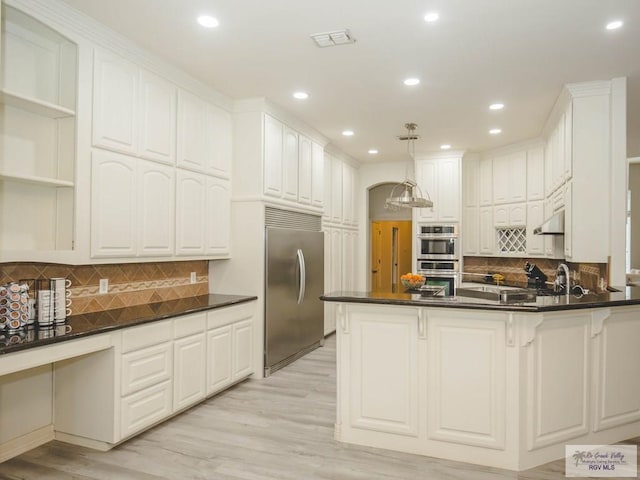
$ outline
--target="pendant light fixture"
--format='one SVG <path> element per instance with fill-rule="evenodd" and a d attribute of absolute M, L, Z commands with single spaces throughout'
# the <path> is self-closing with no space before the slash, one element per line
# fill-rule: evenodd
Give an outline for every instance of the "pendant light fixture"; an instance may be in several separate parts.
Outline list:
<path fill-rule="evenodd" d="M 422 191 L 415 180 L 411 179 L 408 174 L 406 180 L 396 185 L 392 190 L 385 203 L 385 208 L 396 209 L 400 207 L 405 208 L 428 208 L 434 206 L 427 192 L 427 198 L 425 198 Z M 398 138 L 407 141 L 407 151 L 410 157 L 410 168 L 413 169 L 415 162 L 415 140 L 419 137 L 414 133 L 417 126 L 415 123 L 406 123 L 407 135 Z"/>

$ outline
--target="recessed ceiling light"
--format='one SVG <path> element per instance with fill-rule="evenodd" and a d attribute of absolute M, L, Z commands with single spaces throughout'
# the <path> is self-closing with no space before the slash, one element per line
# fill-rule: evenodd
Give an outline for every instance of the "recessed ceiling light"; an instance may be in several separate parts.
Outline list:
<path fill-rule="evenodd" d="M 607 22 L 606 29 L 609 30 L 614 30 L 619 28 L 623 26 L 623 21 L 619 20 L 615 20 L 617 21 L 612 21 L 608 23 Z"/>
<path fill-rule="evenodd" d="M 490 110 L 500 110 L 504 108 L 504 104 L 500 103 L 493 103 L 495 104 L 491 104 L 489 107 Z"/>
<path fill-rule="evenodd" d="M 444 144 L 439 147 L 443 150 L 447 150 L 451 148 L 451 145 L 449 144 Z"/>
<path fill-rule="evenodd" d="M 300 91 L 298 92 L 293 93 L 293 97 L 301 100 L 306 99 L 310 96 L 305 92 Z"/>
<path fill-rule="evenodd" d="M 354 134 L 355 133 L 351 130 L 344 130 L 342 133 L 343 136 L 353 136 Z"/>
<path fill-rule="evenodd" d="M 439 18 L 439 13 L 435 12 L 430 12 L 424 15 L 424 21 L 430 23 L 437 21 Z"/>
<path fill-rule="evenodd" d="M 420 82 L 421 81 L 417 78 L 408 78 L 403 81 L 404 85 L 409 86 L 414 86 L 419 84 Z"/>
<path fill-rule="evenodd" d="M 380 152 L 376 149 L 369 149 L 368 152 L 369 154 L 374 155 L 379 153 Z"/>
<path fill-rule="evenodd" d="M 499 128 L 494 128 L 490 130 L 489 129 L 489 133 L 493 135 L 496 135 L 501 133 L 503 131 Z"/>
<path fill-rule="evenodd" d="M 216 18 L 209 15 L 202 15 L 197 18 L 197 22 L 202 26 L 208 28 L 214 28 L 218 26 L 219 22 Z"/>

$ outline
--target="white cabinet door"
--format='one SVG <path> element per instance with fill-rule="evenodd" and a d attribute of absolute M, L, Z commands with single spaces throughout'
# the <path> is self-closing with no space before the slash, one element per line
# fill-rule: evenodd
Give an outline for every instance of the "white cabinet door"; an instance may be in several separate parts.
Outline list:
<path fill-rule="evenodd" d="M 162 78 L 147 71 L 141 70 L 139 80 L 139 105 L 139 132 L 139 153 L 141 157 L 160 162 L 174 165 L 176 157 L 176 128 L 177 90 L 175 86 Z"/>
<path fill-rule="evenodd" d="M 173 255 L 175 234 L 175 168 L 143 160 L 138 160 L 137 173 L 137 188 L 138 200 L 137 205 L 138 255 L 143 256 L 166 256 Z"/>
<path fill-rule="evenodd" d="M 511 203 L 527 201 L 527 151 L 522 151 L 509 155 L 508 186 L 508 201 Z"/>
<path fill-rule="evenodd" d="M 342 164 L 342 222 L 351 226 L 354 222 L 354 210 L 353 206 L 354 194 L 354 168 L 350 165 L 344 162 Z"/>
<path fill-rule="evenodd" d="M 493 217 L 494 225 L 501 227 L 509 226 L 509 207 L 506 205 L 498 205 L 493 208 Z"/>
<path fill-rule="evenodd" d="M 574 216 L 573 212 L 572 181 L 567 182 L 567 183 L 564 195 L 565 209 L 564 245 L 564 252 L 566 260 L 571 260 L 573 253 L 573 245 L 572 241 L 573 237 L 573 228 Z M 581 219 L 586 222 L 588 219 Z"/>
<path fill-rule="evenodd" d="M 527 200 L 540 200 L 544 199 L 545 195 L 544 159 L 544 148 L 541 146 L 527 150 L 527 157 L 526 161 L 527 165 L 526 174 L 526 180 Z"/>
<path fill-rule="evenodd" d="M 344 267 L 342 263 L 343 254 L 342 256 L 342 233 L 341 229 L 331 229 L 331 251 L 332 255 L 331 259 L 332 263 L 331 270 L 331 291 L 340 291 L 343 289 L 342 280 L 343 276 L 342 272 Z"/>
<path fill-rule="evenodd" d="M 187 407 L 206 397 L 205 377 L 206 363 L 206 341 L 205 334 L 201 333 L 174 341 L 174 391 L 173 412 L 177 411 Z"/>
<path fill-rule="evenodd" d="M 479 228 L 478 207 L 473 206 L 464 208 L 462 228 L 461 234 L 462 240 L 463 255 L 477 255 L 479 250 Z"/>
<path fill-rule="evenodd" d="M 564 119 L 565 120 L 564 127 L 564 146 L 563 169 L 563 177 L 565 181 L 570 179 L 573 174 L 573 104 L 570 103 L 567 108 Z"/>
<path fill-rule="evenodd" d="M 493 216 L 493 207 L 481 207 L 479 210 L 479 230 L 480 234 L 479 239 L 480 241 L 479 250 L 481 254 L 493 254 L 495 249 L 495 230 L 492 216 Z"/>
<path fill-rule="evenodd" d="M 323 198 L 324 207 L 323 222 L 331 222 L 333 213 L 333 163 L 335 161 L 331 155 L 324 153 L 324 175 Z"/>
<path fill-rule="evenodd" d="M 230 227 L 231 220 L 230 216 L 231 202 L 230 181 L 211 177 L 206 177 L 205 214 L 205 228 L 206 226 L 205 239 L 206 243 L 205 248 L 207 254 L 220 255 L 227 255 L 230 251 Z"/>
<path fill-rule="evenodd" d="M 312 141 L 307 137 L 299 134 L 298 151 L 298 202 L 305 205 L 309 205 L 312 204 L 312 149 Z"/>
<path fill-rule="evenodd" d="M 479 169 L 479 206 L 487 206 L 492 204 L 493 200 L 493 160 L 490 158 L 484 158 L 480 160 Z"/>
<path fill-rule="evenodd" d="M 438 160 L 438 187 L 437 204 L 435 208 L 437 212 L 438 220 L 453 222 L 459 221 L 460 217 L 460 158 L 448 158 Z"/>
<path fill-rule="evenodd" d="M 176 255 L 202 255 L 205 250 L 204 246 L 205 240 L 205 213 L 204 208 L 205 204 L 206 184 L 205 176 L 200 174 L 178 169 L 176 175 Z"/>
<path fill-rule="evenodd" d="M 233 358 L 232 325 L 226 325 L 207 332 L 207 396 L 221 390 L 233 382 Z"/>
<path fill-rule="evenodd" d="M 331 167 L 331 221 L 335 223 L 342 223 L 342 218 L 343 210 L 342 206 L 343 202 L 343 189 L 342 185 L 343 181 L 343 176 L 342 162 L 338 159 L 332 156 Z"/>
<path fill-rule="evenodd" d="M 344 347 L 348 354 L 345 358 L 350 359 L 345 362 L 346 378 L 355 379 L 347 384 L 339 386 L 349 389 L 345 396 L 349 401 L 349 405 L 343 405 L 349 427 L 371 431 L 383 432 L 410 437 L 418 437 L 420 410 L 420 376 L 419 346 L 418 331 L 416 324 L 418 320 L 418 308 L 394 308 L 393 315 L 388 311 L 380 308 L 370 309 L 358 308 L 357 312 L 348 312 L 349 335 L 340 335 L 340 340 L 349 344 Z"/>
<path fill-rule="evenodd" d="M 167 342 L 123 354 L 121 360 L 121 395 L 125 396 L 171 379 L 173 374 L 173 346 L 171 342 Z"/>
<path fill-rule="evenodd" d="M 324 292 L 331 292 L 333 289 L 333 276 L 332 272 L 333 264 L 332 235 L 332 228 L 324 227 Z M 335 321 L 334 312 L 335 306 L 330 302 L 324 302 L 324 334 L 325 336 L 336 330 L 335 329 Z"/>
<path fill-rule="evenodd" d="M 264 182 L 263 193 L 267 195 L 278 198 L 282 197 L 283 157 L 283 127 L 282 123 L 272 117 L 265 115 L 264 118 Z"/>
<path fill-rule="evenodd" d="M 92 154 L 91 181 L 91 257 L 130 257 L 136 255 L 136 160 L 128 156 L 101 150 L 95 150 Z"/>
<path fill-rule="evenodd" d="M 543 255 L 545 251 L 544 235 L 534 235 L 533 230 L 544 222 L 544 205 L 543 201 L 537 201 L 527 203 L 527 236 L 526 240 L 527 248 L 527 254 L 532 255 Z"/>
<path fill-rule="evenodd" d="M 206 104 L 206 120 L 205 124 L 206 146 L 206 169 L 207 173 L 223 178 L 231 178 L 232 162 L 232 119 L 230 113 L 213 105 Z"/>
<path fill-rule="evenodd" d="M 93 105 L 93 145 L 131 154 L 135 154 L 137 150 L 137 137 L 138 119 L 136 115 L 137 109 L 137 87 L 139 75 L 138 68 L 135 64 L 113 54 L 102 51 L 96 50 L 94 60 Z"/>
<path fill-rule="evenodd" d="M 238 380 L 247 376 L 253 373 L 253 321 L 250 319 L 237 322 L 233 326 L 233 381 Z"/>
<path fill-rule="evenodd" d="M 178 150 L 177 165 L 180 167 L 200 171 L 204 171 L 208 161 L 207 157 L 206 116 L 206 103 L 196 96 L 186 91 L 180 90 L 178 96 Z"/>
<path fill-rule="evenodd" d="M 509 205 L 509 226 L 526 226 L 527 222 L 527 207 L 526 203 L 517 203 L 519 204 Z"/>
<path fill-rule="evenodd" d="M 463 190 L 462 194 L 463 198 L 463 207 L 473 207 L 478 206 L 479 198 L 479 160 L 472 158 L 463 159 L 462 170 L 462 180 Z"/>
<path fill-rule="evenodd" d="M 493 204 L 508 203 L 509 199 L 509 184 L 510 180 L 509 175 L 509 155 L 504 155 L 493 158 L 492 174 L 493 194 Z"/>
<path fill-rule="evenodd" d="M 282 166 L 283 190 L 283 198 L 289 200 L 294 201 L 298 201 L 298 133 L 294 130 L 284 125 L 283 148 L 283 162 Z"/>
<path fill-rule="evenodd" d="M 312 141 L 312 151 L 311 184 L 311 202 L 313 206 L 321 208 L 324 207 L 325 175 L 324 152 L 323 146 Z"/>
<path fill-rule="evenodd" d="M 172 412 L 172 382 L 168 379 L 167 381 L 133 394 L 122 399 L 121 404 L 121 439 L 128 437 L 154 424 L 167 418 Z"/>
<path fill-rule="evenodd" d="M 437 219 L 438 199 L 438 164 L 436 159 L 428 159 L 426 160 L 418 160 L 416 163 L 416 180 L 425 198 L 427 195 L 434 201 L 434 207 L 424 208 L 419 208 L 417 217 L 419 221 L 432 221 Z"/>

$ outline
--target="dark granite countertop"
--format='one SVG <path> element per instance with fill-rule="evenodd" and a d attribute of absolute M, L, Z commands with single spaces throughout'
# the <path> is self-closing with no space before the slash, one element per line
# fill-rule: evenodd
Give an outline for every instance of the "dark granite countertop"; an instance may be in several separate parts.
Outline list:
<path fill-rule="evenodd" d="M 332 292 L 321 296 L 321 300 L 333 302 L 420 306 L 506 311 L 523 312 L 541 312 L 632 305 L 640 305 L 640 287 L 616 287 L 620 292 L 608 292 L 581 296 L 571 295 L 568 303 L 564 295 L 558 296 L 538 296 L 534 302 L 502 303 L 496 301 L 460 296 L 445 297 L 439 296 L 422 296 L 418 293 L 381 293 L 344 291 Z"/>
<path fill-rule="evenodd" d="M 41 330 L 32 328 L 16 333 L 10 333 L 0 330 L 0 355 L 22 350 L 97 334 L 192 313 L 219 308 L 255 300 L 255 296 L 211 294 L 200 296 L 135 306 L 92 313 L 75 315 L 68 317 L 66 323 L 51 329 L 45 329 Z"/>

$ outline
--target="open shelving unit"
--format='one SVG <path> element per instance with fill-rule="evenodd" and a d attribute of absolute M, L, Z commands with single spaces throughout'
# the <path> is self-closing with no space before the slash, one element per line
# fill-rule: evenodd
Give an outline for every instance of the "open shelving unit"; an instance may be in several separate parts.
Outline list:
<path fill-rule="evenodd" d="M 36 256 L 43 252 L 73 251 L 74 246 L 74 214 L 75 184 L 77 73 L 78 49 L 76 44 L 44 24 L 13 7 L 3 5 L 1 14 L 0 89 L 0 261 L 30 260 L 29 252 Z"/>

